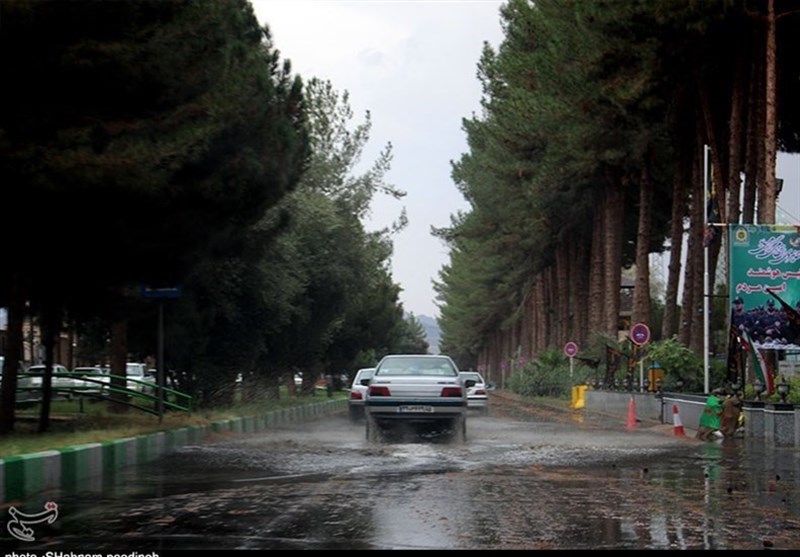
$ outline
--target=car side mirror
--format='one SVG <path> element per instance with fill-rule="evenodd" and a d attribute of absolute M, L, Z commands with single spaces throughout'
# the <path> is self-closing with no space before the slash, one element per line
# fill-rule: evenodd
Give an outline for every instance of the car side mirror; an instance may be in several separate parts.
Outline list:
<path fill-rule="evenodd" d="M 465 386 L 466 388 L 470 388 L 474 386 L 476 383 L 476 381 L 472 379 L 469 379 L 465 381 Z"/>

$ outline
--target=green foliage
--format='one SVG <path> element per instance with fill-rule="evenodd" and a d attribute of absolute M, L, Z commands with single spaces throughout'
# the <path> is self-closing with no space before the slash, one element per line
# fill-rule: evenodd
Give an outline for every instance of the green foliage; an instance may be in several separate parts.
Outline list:
<path fill-rule="evenodd" d="M 367 233 L 361 221 L 375 193 L 379 192 L 402 198 L 402 192 L 383 182 L 392 154 L 387 146 L 371 169 L 359 176 L 353 173 L 369 138 L 370 120 L 351 128 L 352 115 L 347 94 L 339 95 L 329 83 L 311 79 L 304 95 L 311 152 L 304 174 L 295 189 L 251 227 L 242 254 L 225 254 L 208 262 L 194 278 L 188 299 L 182 305 L 187 311 L 179 356 L 202 391 L 217 392 L 217 384 L 229 382 L 234 373 L 243 372 L 251 379 L 269 383 L 291 375 L 296 369 L 312 379 L 329 372 L 339 373 L 373 365 L 379 357 L 401 346 L 406 350 L 427 350 L 403 319 L 398 286 L 392 282 L 387 263 L 392 251 L 389 230 Z"/>
<path fill-rule="evenodd" d="M 775 381 L 776 386 L 784 379 L 789 386 L 789 392 L 787 393 L 786 400 L 787 403 L 796 405 L 800 404 L 800 377 L 794 376 L 789 378 L 778 377 Z M 776 389 L 773 393 L 766 395 L 762 394 L 759 399 L 766 402 L 775 403 L 781 402 L 781 398 Z M 756 394 L 752 383 L 744 386 L 744 398 L 747 400 L 756 400 Z"/>
<path fill-rule="evenodd" d="M 664 389 L 674 388 L 675 382 L 678 378 L 682 378 L 685 382 L 684 390 L 699 392 L 703 392 L 704 379 L 703 372 L 703 360 L 695 354 L 686 346 L 680 343 L 676 337 L 647 344 L 647 360 L 651 365 L 657 363 L 664 372 Z"/>
<path fill-rule="evenodd" d="M 516 366 L 512 365 L 513 370 L 509 378 L 508 386 L 513 392 L 525 396 L 558 397 L 570 396 L 573 385 L 584 382 L 579 375 L 570 376 L 569 362 L 557 349 L 551 349 L 542 353 L 538 359 L 531 362 L 516 362 Z M 581 374 L 586 373 L 583 369 Z"/>
<path fill-rule="evenodd" d="M 749 73 L 741 69 L 761 67 L 764 6 L 735 2 L 699 2 L 684 0 L 566 2 L 559 0 L 508 0 L 499 9 L 505 37 L 497 50 L 486 44 L 477 67 L 482 87 L 481 112 L 462 121 L 469 150 L 453 163 L 452 177 L 471 209 L 452 217 L 450 226 L 434 231 L 450 247 L 450 263 L 442 268 L 435 285 L 441 313 L 442 343 L 448 352 L 474 358 L 483 350 L 494 353 L 517 321 L 534 282 L 542 272 L 553 270 L 556 257 L 594 249 L 589 226 L 603 218 L 603 192 L 610 186 L 624 189 L 624 229 L 606 231 L 622 244 L 622 268 L 633 263 L 634 248 L 640 240 L 634 216 L 640 205 L 637 185 L 642 180 L 653 192 L 653 223 L 643 234 L 652 252 L 662 249 L 672 213 L 674 171 L 692 166 L 695 149 L 715 134 L 722 167 L 743 165 L 744 144 L 730 142 L 736 117 L 746 121 L 752 106 L 745 101 L 740 108 L 730 103 L 738 97 L 762 104 L 763 97 L 752 98 Z M 798 57 L 780 54 L 794 51 L 800 16 L 787 5 L 777 5 L 778 99 L 797 89 Z M 778 144 L 797 145 L 797 108 L 792 103 L 779 109 Z M 703 383 L 696 361 L 683 361 L 680 371 L 693 387 Z M 713 299 L 711 315 L 713 331 L 725 330 L 726 311 L 717 311 L 722 299 Z M 663 309 L 658 305 L 649 319 L 654 341 L 659 340 Z M 700 106 L 701 94 L 707 94 L 710 103 Z M 712 364 L 712 382 L 717 380 L 716 365 Z M 555 315 L 563 322 L 575 316 Z M 556 309 L 547 306 L 545 316 Z"/>
<path fill-rule="evenodd" d="M 85 343 L 84 358 L 106 359 L 104 325 L 121 316 L 129 319 L 129 353 L 145 356 L 155 351 L 156 303 L 130 298 L 117 300 L 121 286 L 137 292 L 139 284 L 182 285 L 182 297 L 165 303 L 166 358 L 185 390 L 212 404 L 224 404 L 236 375 L 273 388 L 298 368 L 311 378 L 327 370 L 372 365 L 376 358 L 393 349 L 427 351 L 418 326 L 406 322 L 389 267 L 392 234 L 405 226 L 404 210 L 387 229 L 367 233 L 362 222 L 376 193 L 402 198 L 405 193 L 385 181 L 393 157 L 390 143 L 364 171 L 361 160 L 371 129 L 370 114 L 354 125 L 347 92 L 340 95 L 330 83 L 313 78 L 304 86 L 273 46 L 268 26 L 261 28 L 246 0 L 200 0 L 193 2 L 10 1 L 2 5 L 1 55 L 9 85 L 3 88 L 0 115 L 0 175 L 21 207 L 36 207 L 37 235 L 16 234 L 29 227 L 30 213 L 14 211 L 0 222 L 0 234 L 17 238 L 7 255 L 13 264 L 0 266 L 0 306 L 10 291 L 10 269 L 17 269 L 34 304 L 44 292 L 57 294 L 81 324 L 77 330 L 94 341 Z M 44 236 L 79 248 L 57 249 L 42 258 L 39 243 Z M 93 270 L 52 277 L 51 268 Z"/>
<path fill-rule="evenodd" d="M 426 338 L 425 330 L 423 326 L 413 313 L 409 313 L 403 321 L 398 339 L 393 351 L 397 353 L 428 354 L 430 348 Z"/>
<path fill-rule="evenodd" d="M 68 1 L 3 2 L 0 54 L 5 74 L 0 113 L 0 177 L 20 207 L 36 207 L 37 235 L 16 234 L 29 227 L 30 213 L 14 210 L 0 222 L 0 235 L 16 237 L 6 255 L 16 262 L 0 271 L 0 291 L 9 268 L 21 269 L 33 301 L 43 291 L 81 307 L 99 301 L 94 307 L 103 309 L 105 291 L 129 285 L 179 283 L 195 263 L 216 246 L 234 250 L 248 226 L 287 192 L 298 178 L 306 152 L 298 86 L 280 67 L 267 30 L 261 30 L 250 5 L 243 0 L 180 2 L 99 2 Z M 94 269 L 102 262 L 102 272 L 67 274 L 53 282 L 45 269 Z M 58 238 L 64 247 L 40 256 L 40 238 Z"/>

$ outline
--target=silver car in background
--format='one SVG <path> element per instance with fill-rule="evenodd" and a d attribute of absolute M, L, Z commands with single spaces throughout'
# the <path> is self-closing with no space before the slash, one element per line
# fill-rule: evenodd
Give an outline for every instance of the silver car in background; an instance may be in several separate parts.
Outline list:
<path fill-rule="evenodd" d="M 76 392 L 86 384 L 78 376 L 73 374 L 63 365 L 53 363 L 52 368 L 51 386 L 53 397 L 64 398 L 70 399 L 79 392 Z M 29 386 L 41 389 L 46 369 L 46 365 L 42 364 L 37 364 L 29 366 L 25 371 L 29 380 Z M 41 396 L 41 391 L 39 391 L 38 396 Z"/>
<path fill-rule="evenodd" d="M 493 385 L 488 385 L 481 374 L 475 371 L 461 371 L 460 373 L 463 379 L 468 380 L 473 380 L 475 384 L 467 389 L 467 393 L 468 409 L 475 410 L 482 415 L 488 415 L 489 411 L 489 405 L 488 392 L 493 389 Z"/>
<path fill-rule="evenodd" d="M 445 436 L 450 440 L 462 443 L 466 440 L 467 402 L 466 392 L 473 382 L 462 378 L 454 361 L 446 355 L 431 355 L 400 354 L 385 356 L 377 365 L 367 390 L 365 401 L 366 435 L 368 442 L 384 441 L 386 434 L 411 432 L 426 435 Z"/>
<path fill-rule="evenodd" d="M 350 387 L 348 401 L 349 414 L 351 421 L 356 422 L 364 418 L 365 414 L 365 407 L 364 403 L 369 381 L 373 375 L 375 368 L 360 368 L 357 372 Z"/>
<path fill-rule="evenodd" d="M 79 392 L 86 393 L 92 393 L 102 395 L 107 393 L 110 382 L 109 373 L 100 366 L 82 366 L 73 368 L 72 373 L 83 380 L 83 385 Z"/>

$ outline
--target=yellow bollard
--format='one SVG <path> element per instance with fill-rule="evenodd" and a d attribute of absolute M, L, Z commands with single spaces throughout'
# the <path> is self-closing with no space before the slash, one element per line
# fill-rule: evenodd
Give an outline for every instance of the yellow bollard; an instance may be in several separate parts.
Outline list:
<path fill-rule="evenodd" d="M 584 385 L 580 385 L 576 386 L 573 386 L 572 389 L 571 408 L 576 409 L 581 409 L 585 407 L 585 392 L 588 386 Z"/>

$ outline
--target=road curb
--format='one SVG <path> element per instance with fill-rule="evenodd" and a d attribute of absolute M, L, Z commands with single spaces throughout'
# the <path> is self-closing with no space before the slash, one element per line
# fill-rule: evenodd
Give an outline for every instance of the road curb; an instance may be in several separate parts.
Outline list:
<path fill-rule="evenodd" d="M 11 503 L 51 489 L 61 489 L 71 492 L 89 491 L 100 492 L 103 485 L 118 469 L 151 461 L 186 445 L 199 443 L 214 433 L 253 433 L 284 424 L 317 418 L 339 412 L 347 409 L 347 399 L 337 399 L 271 411 L 259 416 L 240 417 L 217 421 L 210 424 L 193 426 L 104 442 L 86 444 L 22 455 L 0 458 L 0 503 Z"/>

